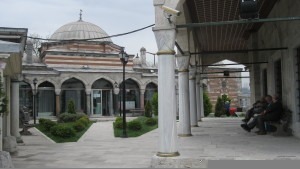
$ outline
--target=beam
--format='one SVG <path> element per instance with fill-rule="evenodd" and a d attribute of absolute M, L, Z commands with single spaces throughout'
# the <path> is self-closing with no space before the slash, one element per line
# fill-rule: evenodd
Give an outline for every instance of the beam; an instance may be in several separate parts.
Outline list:
<path fill-rule="evenodd" d="M 235 53 L 243 53 L 256 52 L 271 51 L 283 50 L 287 50 L 289 48 L 287 47 L 282 47 L 280 48 L 269 48 L 257 49 L 253 49 L 237 50 L 232 50 L 216 51 L 204 51 L 195 53 L 191 53 L 191 55 L 195 55 L 200 54 L 204 55 L 217 54 Z"/>
<path fill-rule="evenodd" d="M 295 21 L 300 20 L 300 17 L 286 17 L 282 18 L 274 18 L 256 19 L 252 19 L 246 20 L 248 19 L 238 20 L 227 21 L 215 22 L 210 22 L 196 23 L 192 23 L 176 25 L 176 28 L 195 28 L 199 27 L 216 26 L 230 25 L 235 24 L 244 24 L 261 23 L 274 22 L 291 21 Z"/>
<path fill-rule="evenodd" d="M 225 64 L 218 64 L 204 65 L 198 65 L 198 67 L 214 66 L 224 66 L 239 65 L 249 65 L 262 64 L 266 64 L 269 62 L 250 62 L 246 63 L 239 63 Z"/>
<path fill-rule="evenodd" d="M 209 72 L 199 73 L 202 74 L 224 74 L 224 70 L 223 72 Z M 229 73 L 237 73 L 248 72 L 250 71 L 229 71 Z"/>
<path fill-rule="evenodd" d="M 179 44 L 175 41 L 175 45 L 181 54 L 184 55 L 184 53 Z"/>
<path fill-rule="evenodd" d="M 228 79 L 233 78 L 231 79 L 235 78 L 237 79 L 240 78 L 248 78 L 248 79 L 251 77 L 245 77 L 247 76 L 243 77 L 204 77 L 201 79 L 221 79 L 226 78 Z"/>

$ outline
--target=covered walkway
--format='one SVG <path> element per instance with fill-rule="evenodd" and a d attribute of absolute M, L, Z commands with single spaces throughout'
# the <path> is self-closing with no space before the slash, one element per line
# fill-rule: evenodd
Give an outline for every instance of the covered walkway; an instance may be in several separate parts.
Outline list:
<path fill-rule="evenodd" d="M 39 134 L 35 132 L 36 136 L 24 136 L 25 145 L 19 145 L 19 154 L 13 155 L 13 160 L 15 167 L 30 168 L 87 168 L 100 168 L 104 167 L 106 168 L 127 167 L 125 168 L 149 167 L 151 162 L 151 156 L 156 153 L 158 142 L 158 129 L 140 137 L 127 139 L 114 138 L 112 131 L 112 122 L 100 122 L 93 125 L 90 129 L 81 139 L 78 143 L 54 144 L 43 139 Z M 238 160 L 261 160 L 284 159 L 295 159 L 300 160 L 300 149 L 299 144 L 300 140 L 293 137 L 275 137 L 270 135 L 262 136 L 258 136 L 253 133 L 247 133 L 239 127 L 241 119 L 237 118 L 220 119 L 212 118 L 205 118 L 198 128 L 192 128 L 193 137 L 183 137 L 179 138 L 179 150 L 181 154 L 180 158 L 216 160 L 220 159 L 227 160 L 235 159 Z M 31 143 L 32 137 L 39 137 L 40 142 Z"/>

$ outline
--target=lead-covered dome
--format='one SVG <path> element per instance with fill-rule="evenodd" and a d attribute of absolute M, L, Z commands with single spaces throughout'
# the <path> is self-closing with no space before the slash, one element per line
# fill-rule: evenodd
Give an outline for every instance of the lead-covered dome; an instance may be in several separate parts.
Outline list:
<path fill-rule="evenodd" d="M 55 32 L 51 37 L 51 39 L 60 40 L 79 40 L 86 39 L 99 38 L 108 37 L 109 35 L 102 29 L 98 26 L 94 24 L 80 20 L 79 21 L 66 24 L 67 25 L 64 25 L 57 30 Z M 106 39 L 98 39 L 93 41 L 110 42 L 112 42 L 113 41 L 109 38 L 104 38 Z"/>

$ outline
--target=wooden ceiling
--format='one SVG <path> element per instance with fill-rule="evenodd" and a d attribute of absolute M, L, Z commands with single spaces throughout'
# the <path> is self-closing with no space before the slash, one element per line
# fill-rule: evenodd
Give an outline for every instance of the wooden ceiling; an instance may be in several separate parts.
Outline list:
<path fill-rule="evenodd" d="M 199 43 L 202 50 L 207 52 L 214 51 L 222 51 L 243 50 L 247 49 L 247 41 L 251 33 L 255 32 L 259 29 L 262 24 L 258 23 L 254 24 L 252 23 L 250 24 L 241 24 L 218 26 L 211 26 L 195 28 Z M 186 2 L 192 18 L 193 23 L 213 22 L 239 20 L 239 0 L 187 0 Z M 259 0 L 259 10 L 260 18 L 267 18 L 270 12 L 274 6 L 277 0 Z"/>

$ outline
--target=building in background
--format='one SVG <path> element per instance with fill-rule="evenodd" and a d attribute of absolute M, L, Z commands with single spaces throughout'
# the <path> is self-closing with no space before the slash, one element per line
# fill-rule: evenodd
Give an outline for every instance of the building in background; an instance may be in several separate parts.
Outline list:
<path fill-rule="evenodd" d="M 123 47 L 116 44 L 109 38 L 107 33 L 97 25 L 83 21 L 81 17 L 78 21 L 72 22 L 62 26 L 50 37 L 51 41 L 41 43 L 40 54 L 39 58 L 35 58 L 32 53 L 32 41 L 27 44 L 26 58 L 23 59 L 23 74 L 24 80 L 21 84 L 20 93 L 21 98 L 19 103 L 23 106 L 26 106 L 32 109 L 32 91 L 35 87 L 33 83 L 33 79 L 37 79 L 37 83 L 36 87 L 38 91 L 37 100 L 37 107 L 38 117 L 43 117 L 56 116 L 67 111 L 67 104 L 72 99 L 75 103 L 77 112 L 82 112 L 92 116 L 112 116 L 119 113 L 122 97 L 120 87 L 123 83 L 122 78 L 123 67 L 119 58 L 119 54 Z M 127 95 L 126 97 L 127 109 L 133 109 L 144 108 L 145 102 L 152 98 L 153 93 L 157 91 L 157 69 L 153 67 L 149 67 L 144 61 L 146 52 L 143 47 L 140 57 L 135 57 L 130 54 L 130 59 L 126 67 L 126 88 Z"/>

